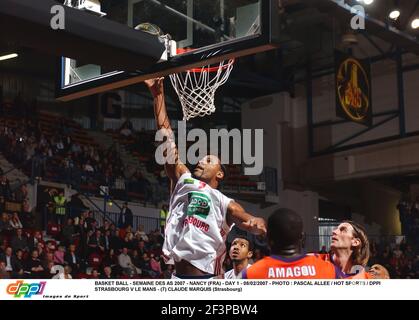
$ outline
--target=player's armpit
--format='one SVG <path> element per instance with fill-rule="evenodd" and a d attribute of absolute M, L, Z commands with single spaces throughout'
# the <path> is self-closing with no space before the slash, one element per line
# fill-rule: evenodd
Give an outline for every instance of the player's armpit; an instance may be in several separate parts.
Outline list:
<path fill-rule="evenodd" d="M 227 224 L 231 226 L 234 223 L 240 228 L 256 235 L 265 235 L 267 231 L 266 226 L 266 222 L 263 218 L 255 217 L 245 211 L 243 207 L 236 202 L 232 201 L 229 205 L 227 211 Z"/>

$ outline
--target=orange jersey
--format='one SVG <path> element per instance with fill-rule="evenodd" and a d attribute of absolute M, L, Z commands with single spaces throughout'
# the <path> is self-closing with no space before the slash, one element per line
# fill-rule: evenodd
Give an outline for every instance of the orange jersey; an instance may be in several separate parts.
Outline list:
<path fill-rule="evenodd" d="M 304 255 L 293 258 L 286 258 L 275 256 L 266 257 L 254 264 L 243 273 L 243 279 L 334 279 L 338 278 L 339 272 L 332 263 L 327 262 L 316 256 L 312 255 Z"/>

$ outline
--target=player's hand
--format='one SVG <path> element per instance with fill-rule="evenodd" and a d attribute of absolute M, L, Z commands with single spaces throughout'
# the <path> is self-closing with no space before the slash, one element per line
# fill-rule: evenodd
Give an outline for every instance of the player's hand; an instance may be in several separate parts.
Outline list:
<path fill-rule="evenodd" d="M 252 218 L 242 224 L 248 231 L 256 235 L 266 235 L 267 231 L 266 224 L 265 220 L 261 218 L 253 217 L 255 218 Z"/>
<path fill-rule="evenodd" d="M 147 86 L 154 97 L 155 96 L 156 96 L 162 93 L 163 93 L 163 89 L 164 87 L 163 85 L 164 77 L 160 77 L 160 78 L 149 79 L 144 81 Z"/>

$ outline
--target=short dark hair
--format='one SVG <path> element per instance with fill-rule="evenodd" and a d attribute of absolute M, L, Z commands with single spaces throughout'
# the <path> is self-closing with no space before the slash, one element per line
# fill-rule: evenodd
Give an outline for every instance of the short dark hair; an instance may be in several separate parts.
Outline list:
<path fill-rule="evenodd" d="M 232 242 L 230 244 L 237 238 L 247 240 L 249 244 L 249 250 L 252 251 L 254 250 L 255 246 L 255 242 L 254 235 L 248 232 L 238 228 L 236 225 L 230 232 L 228 236 L 228 242 Z"/>
<path fill-rule="evenodd" d="M 220 162 L 220 167 L 224 175 L 224 176 L 223 180 L 225 180 L 227 176 L 228 172 L 227 171 L 227 167 Z"/>
<path fill-rule="evenodd" d="M 249 234 L 244 234 L 242 235 L 238 235 L 235 237 L 234 237 L 232 242 L 234 242 L 235 239 L 242 239 L 248 241 L 249 245 L 249 251 L 254 251 L 254 246 L 253 235 Z"/>
<path fill-rule="evenodd" d="M 277 210 L 269 217 L 268 222 L 268 239 L 276 249 L 277 248 L 298 244 L 298 242 L 302 240 L 303 228 L 303 222 L 301 216 L 292 210 L 283 208 Z"/>

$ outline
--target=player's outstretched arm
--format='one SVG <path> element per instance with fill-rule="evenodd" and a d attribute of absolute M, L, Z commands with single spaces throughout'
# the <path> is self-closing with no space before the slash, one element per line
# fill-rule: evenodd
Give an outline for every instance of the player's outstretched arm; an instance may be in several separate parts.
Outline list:
<path fill-rule="evenodd" d="M 240 228 L 253 234 L 258 235 L 265 235 L 267 231 L 266 224 L 265 220 L 262 218 L 256 217 L 246 212 L 243 207 L 239 204 L 233 201 L 231 201 L 227 209 L 227 221 L 228 225 L 236 224 Z"/>
<path fill-rule="evenodd" d="M 167 151 L 168 149 L 167 159 L 171 159 L 173 161 L 166 162 L 165 167 L 166 173 L 174 186 L 182 174 L 189 172 L 186 166 L 180 161 L 177 148 L 174 140 L 174 136 L 167 113 L 164 94 L 164 87 L 163 82 L 164 78 L 157 78 L 144 81 L 146 84 L 154 98 L 154 112 L 158 130 L 164 130 L 164 136 L 169 137 L 166 142 L 168 146 Z"/>

